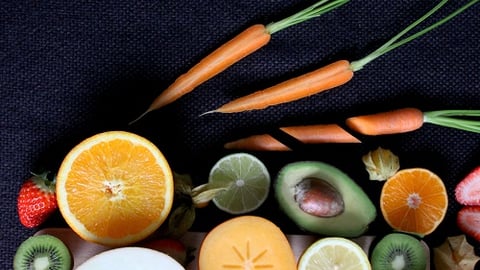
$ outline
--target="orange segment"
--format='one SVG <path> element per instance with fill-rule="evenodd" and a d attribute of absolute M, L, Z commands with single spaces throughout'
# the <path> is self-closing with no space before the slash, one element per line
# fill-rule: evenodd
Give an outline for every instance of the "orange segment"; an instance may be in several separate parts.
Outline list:
<path fill-rule="evenodd" d="M 412 233 L 423 236 L 431 233 L 436 229 L 445 216 L 448 205 L 447 191 L 443 182 L 437 175 L 428 170 L 419 168 L 401 170 L 387 180 L 382 189 L 380 200 L 380 205 L 382 213 L 387 223 L 393 228 L 400 231 Z"/>
<path fill-rule="evenodd" d="M 64 159 L 57 175 L 57 198 L 61 214 L 72 229 L 84 239 L 101 244 L 118 246 L 132 243 L 141 240 L 159 228 L 169 214 L 173 201 L 173 176 L 167 160 L 156 146 L 146 139 L 132 133 L 120 131 L 111 131 L 95 135 L 83 141 L 71 150 Z"/>

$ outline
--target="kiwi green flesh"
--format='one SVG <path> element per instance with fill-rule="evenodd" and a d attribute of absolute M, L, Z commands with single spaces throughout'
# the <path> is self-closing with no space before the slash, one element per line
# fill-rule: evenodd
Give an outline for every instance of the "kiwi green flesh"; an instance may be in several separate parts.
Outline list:
<path fill-rule="evenodd" d="M 71 254 L 67 246 L 57 237 L 50 235 L 39 235 L 30 237 L 20 244 L 14 257 L 13 266 L 14 270 L 41 270 L 45 269 L 52 270 L 71 270 L 73 265 Z"/>
<path fill-rule="evenodd" d="M 427 265 L 427 256 L 426 251 L 422 243 L 416 237 L 402 233 L 392 233 L 383 237 L 373 248 L 371 256 L 372 269 L 375 270 L 425 270 Z"/>
<path fill-rule="evenodd" d="M 368 196 L 359 185 L 346 174 L 332 165 L 317 161 L 301 161 L 288 164 L 280 169 L 274 184 L 275 195 L 280 207 L 287 216 L 302 229 L 306 231 L 323 235 L 333 236 L 354 237 L 360 236 L 367 230 L 370 223 L 376 218 L 377 212 L 374 205 Z M 321 217 L 309 214 L 301 209 L 295 199 L 295 189 L 298 183 L 302 182 L 305 179 L 320 179 L 327 182 L 339 193 L 343 201 L 343 211 L 338 215 L 327 217 Z"/>

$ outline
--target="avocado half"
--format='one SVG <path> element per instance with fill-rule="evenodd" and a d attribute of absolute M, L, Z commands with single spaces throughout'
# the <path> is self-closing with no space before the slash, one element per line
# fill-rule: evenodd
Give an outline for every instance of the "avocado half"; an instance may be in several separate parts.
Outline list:
<path fill-rule="evenodd" d="M 369 225 L 376 217 L 377 212 L 374 205 L 366 193 L 350 177 L 340 170 L 333 166 L 322 162 L 314 161 L 301 161 L 288 164 L 280 170 L 274 185 L 276 199 L 284 213 L 301 228 L 307 231 L 328 236 L 355 237 L 359 236 L 367 230 Z M 308 197 L 311 205 L 310 197 L 317 197 L 319 202 L 331 200 L 337 196 L 331 196 L 332 188 L 342 200 L 335 205 L 341 204 L 344 208 L 335 215 L 327 215 L 319 216 L 305 211 L 305 207 L 302 208 L 298 200 L 299 194 L 299 186 L 303 189 L 310 186 L 315 187 L 316 191 L 305 190 L 303 192 L 313 196 Z M 326 186 L 329 186 L 325 192 L 321 189 Z M 315 181 L 319 181 L 323 184 L 315 185 Z M 311 184 L 305 185 L 306 181 L 311 182 Z M 325 196 L 319 195 L 323 192 Z M 330 197 L 325 199 L 320 197 Z"/>

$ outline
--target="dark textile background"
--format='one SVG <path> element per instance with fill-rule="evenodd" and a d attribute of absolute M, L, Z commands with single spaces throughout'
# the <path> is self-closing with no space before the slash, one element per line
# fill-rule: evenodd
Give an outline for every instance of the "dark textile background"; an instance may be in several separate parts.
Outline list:
<path fill-rule="evenodd" d="M 209 170 L 218 159 L 228 153 L 221 146 L 227 141 L 251 134 L 270 132 L 281 126 L 322 123 L 341 123 L 346 117 L 409 106 L 414 106 L 426 111 L 448 109 L 480 109 L 479 47 L 480 11 L 478 4 L 450 22 L 423 37 L 380 57 L 356 73 L 352 81 L 342 87 L 295 102 L 258 111 L 229 115 L 214 114 L 198 117 L 202 113 L 215 108 L 234 98 L 304 73 L 339 59 L 356 60 L 366 55 L 435 5 L 438 1 L 405 0 L 401 1 L 352 1 L 339 9 L 320 17 L 274 34 L 268 45 L 169 106 L 151 113 L 134 125 L 127 124 L 147 108 L 153 98 L 197 61 L 247 27 L 255 23 L 267 23 L 281 19 L 309 5 L 315 1 L 209 1 L 3 1 L 0 5 L 0 72 L 1 166 L 0 195 L 3 201 L 0 269 L 10 269 L 13 255 L 18 245 L 37 230 L 24 229 L 18 221 L 16 210 L 16 196 L 22 182 L 33 171 L 45 168 L 55 171 L 68 151 L 82 140 L 96 133 L 109 130 L 129 130 L 150 139 L 162 150 L 176 172 L 191 174 L 196 184 L 203 184 L 207 179 Z M 425 239 L 432 247 L 442 242 L 446 236 L 459 234 L 454 220 L 459 206 L 454 200 L 453 190 L 457 182 L 480 163 L 480 135 L 426 124 L 418 131 L 399 135 L 361 138 L 364 143 L 357 145 L 293 145 L 295 151 L 283 153 L 253 153 L 268 166 L 273 179 L 281 167 L 289 162 L 301 160 L 317 160 L 327 162 L 343 170 L 362 186 L 374 201 L 378 201 L 381 184 L 369 181 L 360 156 L 379 146 L 390 149 L 399 156 L 402 168 L 425 167 L 437 173 L 447 184 L 450 200 L 449 211 L 439 229 Z M 268 217 L 288 233 L 303 233 L 280 212 L 272 195 L 267 203 L 252 214 Z M 199 211 L 193 230 L 206 231 L 230 216 L 221 212 L 212 205 Z M 429 23 L 444 16 L 468 1 L 462 0 L 449 2 Z M 368 233 L 379 234 L 389 232 L 380 214 Z M 45 226 L 66 226 L 58 212 Z"/>

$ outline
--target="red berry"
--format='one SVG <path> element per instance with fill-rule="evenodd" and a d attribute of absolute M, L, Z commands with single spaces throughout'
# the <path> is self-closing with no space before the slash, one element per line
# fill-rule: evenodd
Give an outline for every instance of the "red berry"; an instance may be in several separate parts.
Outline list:
<path fill-rule="evenodd" d="M 457 219 L 457 226 L 467 235 L 471 237 L 480 242 L 480 206 L 465 206 L 458 212 Z"/>
<path fill-rule="evenodd" d="M 33 228 L 42 224 L 57 208 L 57 204 L 55 192 L 55 180 L 52 181 L 47 178 L 48 173 L 42 173 L 44 174 L 34 175 L 23 183 L 18 196 L 17 207 L 18 215 L 21 223 L 28 228 Z"/>
<path fill-rule="evenodd" d="M 455 197 L 458 202 L 463 205 L 480 205 L 480 166 L 473 170 L 461 181 L 457 185 L 455 189 Z"/>

